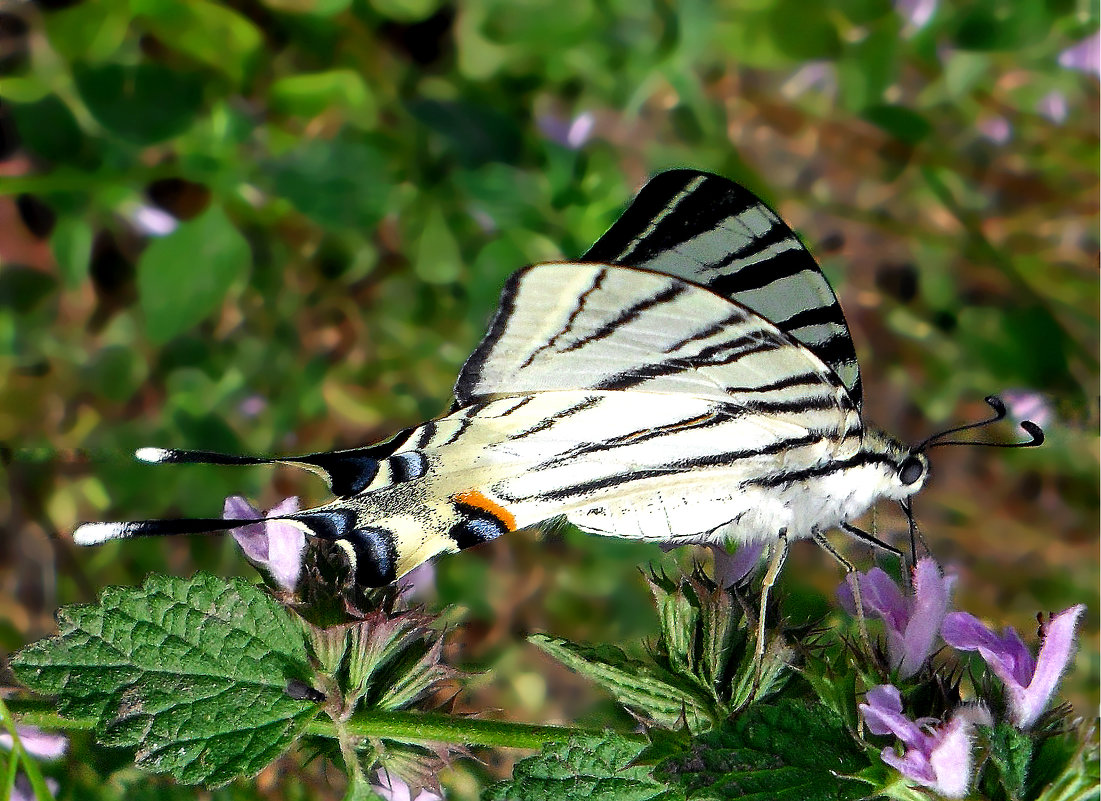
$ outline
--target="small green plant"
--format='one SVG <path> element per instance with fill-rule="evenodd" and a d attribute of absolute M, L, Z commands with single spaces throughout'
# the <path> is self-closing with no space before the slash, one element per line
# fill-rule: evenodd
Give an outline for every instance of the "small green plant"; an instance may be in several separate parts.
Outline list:
<path fill-rule="evenodd" d="M 9 795 L 17 785 L 47 799 L 49 791 L 30 756 L 38 728 L 91 728 L 100 744 L 132 749 L 138 766 L 188 784 L 215 786 L 254 775 L 294 745 L 331 759 L 348 774 L 348 799 L 390 797 L 398 784 L 439 797 L 438 771 L 473 746 L 542 748 L 540 753 L 517 763 L 512 778 L 486 790 L 486 801 L 575 799 L 579 792 L 610 801 L 731 798 L 820 799 L 979 797 L 1008 801 L 1065 801 L 1096 798 L 1099 769 L 1097 736 L 1050 701 L 1071 656 L 1080 605 L 1050 617 L 1037 658 L 1012 629 L 998 635 L 966 612 L 949 612 L 952 584 L 931 559 L 922 559 L 904 590 L 879 568 L 857 576 L 865 611 L 884 621 L 883 637 L 869 648 L 851 618 L 834 625 L 770 627 L 763 661 L 755 663 L 753 570 L 722 587 L 698 568 L 689 575 L 647 575 L 659 622 L 658 636 L 630 654 L 619 646 L 577 644 L 541 633 L 530 642 L 601 687 L 641 723 L 637 732 L 500 723 L 438 711 L 447 687 L 457 688 L 464 677 L 442 660 L 444 634 L 436 617 L 409 606 L 400 587 L 364 591 L 354 584 L 341 549 L 321 542 L 302 550 L 294 528 L 262 520 L 234 534 L 270 586 L 200 573 L 189 579 L 152 575 L 139 587 L 106 589 L 96 604 L 61 609 L 58 635 L 25 647 L 12 661 L 15 673 L 28 689 L 53 699 L 52 706 L 15 698 L 2 713 L 14 754 L 7 771 Z M 854 607 L 851 582 L 839 591 L 842 607 Z M 940 638 L 955 649 L 935 650 Z"/>

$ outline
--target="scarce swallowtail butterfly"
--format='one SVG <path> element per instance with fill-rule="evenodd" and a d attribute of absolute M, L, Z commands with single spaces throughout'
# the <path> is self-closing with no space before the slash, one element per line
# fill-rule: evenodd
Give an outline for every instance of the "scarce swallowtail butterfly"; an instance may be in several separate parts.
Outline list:
<path fill-rule="evenodd" d="M 384 586 L 439 553 L 457 551 L 560 515 L 590 533 L 665 543 L 783 543 L 840 528 L 877 543 L 849 524 L 882 498 L 904 503 L 927 482 L 927 448 L 945 443 L 943 434 L 911 447 L 865 426 L 861 416 L 862 387 L 853 343 L 838 300 L 816 262 L 790 228 L 748 190 L 726 179 L 693 170 L 674 170 L 654 177 L 604 236 L 577 262 L 544 263 L 522 269 L 509 277 L 487 333 L 460 371 L 450 412 L 369 447 L 271 459 L 144 447 L 136 455 L 147 462 L 252 465 L 279 461 L 312 469 L 326 478 L 335 499 L 325 505 L 283 516 L 315 537 L 341 542 L 354 561 L 358 583 Z M 83 546 L 133 536 L 212 532 L 256 521 L 195 518 L 83 524 L 73 536 Z M 1029 422 L 1024 426 L 1036 445 L 1043 434 Z"/>

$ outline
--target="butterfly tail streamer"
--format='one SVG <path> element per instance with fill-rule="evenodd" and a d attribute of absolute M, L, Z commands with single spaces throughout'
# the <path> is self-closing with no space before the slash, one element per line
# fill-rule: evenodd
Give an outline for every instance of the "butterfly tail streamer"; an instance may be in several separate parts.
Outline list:
<path fill-rule="evenodd" d="M 484 542 L 516 529 L 516 518 L 499 503 L 475 488 L 483 471 L 455 458 L 454 423 L 449 427 L 432 422 L 418 428 L 415 438 L 405 431 L 385 443 L 355 450 L 268 459 L 192 450 L 142 448 L 135 456 L 149 463 L 238 465 L 285 463 L 325 472 L 337 498 L 328 504 L 296 513 L 257 520 L 205 517 L 86 523 L 73 533 L 77 545 L 98 545 L 114 539 L 216 533 L 262 522 L 283 521 L 297 526 L 311 537 L 332 541 L 345 549 L 361 586 L 385 586 L 440 552 L 454 552 Z M 434 438 L 444 441 L 443 455 L 415 447 Z M 453 469 L 429 469 L 430 457 L 435 465 L 450 464 Z"/>

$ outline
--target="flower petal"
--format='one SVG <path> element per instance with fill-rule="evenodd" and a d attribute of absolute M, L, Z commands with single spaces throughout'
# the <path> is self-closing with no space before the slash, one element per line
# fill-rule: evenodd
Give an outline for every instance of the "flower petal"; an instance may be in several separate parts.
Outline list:
<path fill-rule="evenodd" d="M 901 654 L 891 653 L 892 660 L 898 659 L 899 675 L 905 679 L 917 673 L 930 655 L 947 611 L 952 580 L 943 577 L 936 562 L 930 558 L 922 558 L 914 570 L 914 591 L 911 614 L 901 638 Z"/>
<path fill-rule="evenodd" d="M 714 556 L 714 579 L 716 583 L 725 588 L 734 586 L 740 582 L 756 568 L 760 562 L 761 556 L 766 546 L 764 542 L 740 546 L 731 554 L 724 545 L 708 544 Z"/>
<path fill-rule="evenodd" d="M 1017 728 L 1026 729 L 1036 721 L 1047 706 L 1072 656 L 1074 643 L 1074 627 L 1086 606 L 1078 604 L 1052 617 L 1047 627 L 1031 681 L 1026 688 L 1007 686 L 1011 720 Z"/>
<path fill-rule="evenodd" d="M 908 748 L 903 755 L 899 755 L 893 747 L 885 747 L 880 754 L 883 762 L 896 770 L 904 776 L 925 786 L 932 786 L 935 782 L 936 776 L 926 756 L 917 748 Z"/>
<path fill-rule="evenodd" d="M 305 534 L 299 527 L 287 521 L 266 519 L 291 514 L 299 510 L 299 499 L 291 496 L 263 514 L 240 496 L 231 496 L 226 498 L 224 505 L 224 517 L 241 519 L 256 518 L 258 523 L 241 526 L 230 531 L 233 537 L 251 563 L 272 577 L 279 587 L 293 592 L 301 568 L 302 554 L 305 548 Z"/>
<path fill-rule="evenodd" d="M 879 685 L 867 690 L 867 703 L 858 705 L 871 733 L 879 735 L 894 734 L 909 748 L 921 746 L 925 740 L 925 736 L 918 725 L 902 714 L 902 704 L 899 690 L 892 685 Z"/>
<path fill-rule="evenodd" d="M 1035 668 L 1035 663 L 1029 651 L 1012 627 L 1007 627 L 1005 635 L 999 636 L 971 614 L 957 611 L 946 616 L 941 628 L 941 635 L 951 647 L 965 651 L 978 651 L 990 667 L 1008 688 L 1027 686 L 1031 681 Z"/>
<path fill-rule="evenodd" d="M 287 521 L 273 521 L 264 524 L 268 541 L 268 558 L 267 567 L 272 577 L 280 587 L 293 592 L 302 568 L 302 555 L 306 544 L 304 532 L 297 526 Z"/>
<path fill-rule="evenodd" d="M 886 572 L 876 567 L 861 576 L 860 587 L 863 602 L 865 609 L 873 612 L 884 620 L 888 628 L 900 633 L 904 630 L 909 614 L 909 610 L 907 600 L 899 588 Z"/>
<path fill-rule="evenodd" d="M 68 746 L 68 739 L 65 735 L 44 731 L 36 727 L 27 725 L 17 725 L 16 730 L 22 746 L 27 753 L 39 759 L 52 760 L 57 759 L 64 755 Z M 10 751 L 13 745 L 13 737 L 8 733 L 3 731 L 0 735 L 0 747 Z"/>
<path fill-rule="evenodd" d="M 972 771 L 972 749 L 970 735 L 971 727 L 966 718 L 956 715 L 945 725 L 936 730 L 937 743 L 933 747 L 929 755 L 929 763 L 935 777 L 935 783 L 931 786 L 939 793 L 949 798 L 960 798 L 966 795 L 971 781 Z"/>

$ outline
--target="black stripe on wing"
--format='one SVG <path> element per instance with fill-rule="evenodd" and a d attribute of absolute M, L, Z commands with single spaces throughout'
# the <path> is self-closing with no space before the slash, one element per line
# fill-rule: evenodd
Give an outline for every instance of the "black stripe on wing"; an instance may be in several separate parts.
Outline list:
<path fill-rule="evenodd" d="M 743 305 L 771 321 L 818 356 L 840 376 L 858 408 L 861 403 L 861 386 L 855 366 L 856 357 L 848 327 L 836 297 L 813 257 L 785 223 L 750 191 L 727 179 L 695 170 L 674 170 L 657 175 L 647 183 L 624 213 L 581 259 L 587 261 L 648 269 L 687 279 Z"/>
<path fill-rule="evenodd" d="M 777 454 L 830 439 L 829 435 L 812 431 L 802 436 L 784 438 L 765 446 L 683 458 L 663 467 L 641 467 L 564 486 L 549 488 L 541 492 L 539 496 L 542 500 L 568 501 L 600 490 L 604 490 L 633 482 L 674 474 L 681 474 L 694 469 L 730 466 L 739 461 Z M 498 489 L 503 499 L 510 502 L 524 502 L 526 498 L 509 495 Z"/>

